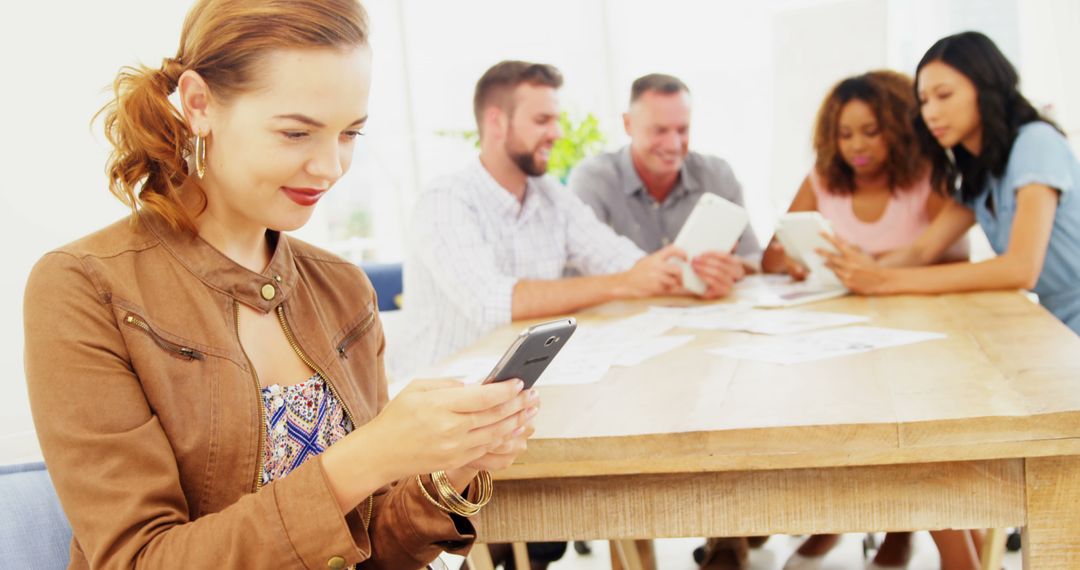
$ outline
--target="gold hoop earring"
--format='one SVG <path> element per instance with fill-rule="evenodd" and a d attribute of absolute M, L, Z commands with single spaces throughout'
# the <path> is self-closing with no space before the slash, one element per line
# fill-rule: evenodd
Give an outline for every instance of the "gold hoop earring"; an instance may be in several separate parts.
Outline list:
<path fill-rule="evenodd" d="M 194 162 L 195 172 L 198 178 L 202 179 L 204 177 L 206 168 L 206 149 L 205 138 L 199 135 L 196 135 L 194 145 Z"/>

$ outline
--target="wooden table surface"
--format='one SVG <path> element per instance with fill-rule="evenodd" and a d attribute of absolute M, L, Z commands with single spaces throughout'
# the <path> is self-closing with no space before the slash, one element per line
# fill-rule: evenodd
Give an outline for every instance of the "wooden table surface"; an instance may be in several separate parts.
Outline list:
<path fill-rule="evenodd" d="M 621 539 L 682 536 L 736 536 L 789 533 L 1025 526 L 1025 560 L 1028 568 L 1080 568 L 1080 338 L 1040 307 L 1015 291 L 935 296 L 847 297 L 802 308 L 870 316 L 868 325 L 945 333 L 948 338 L 795 365 L 776 365 L 707 354 L 708 348 L 766 339 L 753 334 L 678 329 L 668 334 L 695 334 L 695 341 L 631 368 L 612 368 L 599 383 L 541 387 L 542 408 L 529 449 L 512 468 L 500 473 L 497 496 L 477 521 L 486 542 L 599 538 Z M 528 321 L 500 329 L 458 356 L 499 354 Z M 612 303 L 577 315 L 581 323 L 595 323 L 644 311 L 649 302 Z"/>

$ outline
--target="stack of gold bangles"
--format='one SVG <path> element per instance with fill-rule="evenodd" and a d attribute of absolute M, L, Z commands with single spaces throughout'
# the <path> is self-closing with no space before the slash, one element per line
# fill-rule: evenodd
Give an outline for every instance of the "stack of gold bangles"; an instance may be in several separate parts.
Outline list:
<path fill-rule="evenodd" d="M 446 512 L 466 517 L 471 517 L 477 514 L 491 500 L 493 493 L 493 482 L 489 471 L 479 471 L 474 482 L 478 486 L 477 499 L 475 503 L 469 501 L 455 490 L 444 471 L 437 471 L 431 474 L 431 478 L 441 501 L 431 496 L 425 486 L 421 476 L 417 475 L 416 479 L 422 493 L 427 500 L 440 509 Z"/>

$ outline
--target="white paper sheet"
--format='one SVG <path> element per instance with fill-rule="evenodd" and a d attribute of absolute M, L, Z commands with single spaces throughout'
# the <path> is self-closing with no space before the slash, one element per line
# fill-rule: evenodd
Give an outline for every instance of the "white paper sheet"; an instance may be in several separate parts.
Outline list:
<path fill-rule="evenodd" d="M 791 334 L 832 327 L 854 324 L 869 321 L 868 317 L 848 314 L 793 310 L 771 310 L 755 309 L 739 303 L 682 307 L 652 307 L 649 312 L 670 322 L 677 327 L 694 329 L 740 331 L 770 335 Z"/>
<path fill-rule="evenodd" d="M 783 337 L 774 337 L 762 342 L 709 349 L 710 353 L 722 356 L 781 364 L 794 364 L 866 352 L 878 349 L 944 338 L 947 336 L 939 333 L 870 327 L 846 327 Z"/>
<path fill-rule="evenodd" d="M 611 366 L 635 366 L 649 359 L 689 343 L 695 337 L 691 335 L 661 336 L 674 327 L 672 319 L 663 316 L 651 315 L 647 312 L 601 325 L 581 325 L 539 379 L 539 385 L 570 385 L 592 383 L 600 380 Z M 502 355 L 494 354 L 476 357 L 461 358 L 425 372 L 422 377 L 442 377 L 457 378 L 467 383 L 479 382 L 491 371 Z M 408 384 L 399 382 L 391 386 L 391 394 L 395 395 Z"/>
<path fill-rule="evenodd" d="M 633 343 L 624 349 L 612 363 L 616 366 L 630 367 L 639 365 L 652 358 L 680 347 L 694 340 L 694 335 L 675 335 L 673 336 L 663 336 L 644 340 Z"/>
<path fill-rule="evenodd" d="M 581 326 L 539 380 L 546 385 L 584 384 L 600 380 L 611 366 L 635 366 L 649 359 L 689 343 L 694 337 L 690 335 L 660 336 L 672 327 L 670 319 L 653 317 L 643 314 L 598 326 Z"/>
<path fill-rule="evenodd" d="M 847 294 L 847 290 L 837 284 L 824 283 L 810 279 L 803 281 L 794 281 L 786 275 L 751 275 L 736 283 L 732 297 L 736 301 L 760 307 L 788 307 L 836 298 Z"/>

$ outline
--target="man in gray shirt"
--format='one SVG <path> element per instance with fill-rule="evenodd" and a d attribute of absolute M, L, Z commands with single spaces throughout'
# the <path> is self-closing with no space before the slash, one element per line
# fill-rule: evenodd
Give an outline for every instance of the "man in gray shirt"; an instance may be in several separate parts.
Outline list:
<path fill-rule="evenodd" d="M 744 202 L 741 187 L 728 163 L 719 157 L 689 151 L 690 92 L 682 81 L 670 75 L 650 74 L 637 79 L 632 85 L 629 111 L 623 114 L 625 130 L 632 140 L 628 146 L 584 160 L 572 170 L 568 182 L 569 188 L 594 210 L 598 218 L 646 252 L 654 252 L 672 243 L 701 196 L 708 191 L 741 206 Z M 742 235 L 734 252 L 708 252 L 709 263 L 694 263 L 695 271 L 713 273 L 712 291 L 717 297 L 728 294 L 736 281 L 760 267 L 762 247 L 749 225 Z M 712 538 L 700 554 L 702 568 L 743 568 L 747 559 L 747 540 L 740 538 Z M 649 553 L 651 546 L 643 543 L 638 545 L 640 550 Z M 725 284 L 717 289 L 716 282 Z"/>
<path fill-rule="evenodd" d="M 584 160 L 572 170 L 568 183 L 569 188 L 594 210 L 598 218 L 647 252 L 654 252 L 673 242 L 701 195 L 709 192 L 740 205 L 744 204 L 741 187 L 728 163 L 719 157 L 702 154 L 688 150 L 691 106 L 689 90 L 683 82 L 671 75 L 651 74 L 635 80 L 632 87 L 629 111 L 623 115 L 625 130 L 632 140 L 629 146 Z M 752 229 L 747 226 L 734 252 L 716 252 L 714 256 L 720 263 L 708 264 L 726 274 L 728 289 L 748 272 L 754 272 L 760 264 L 762 249 Z"/>

